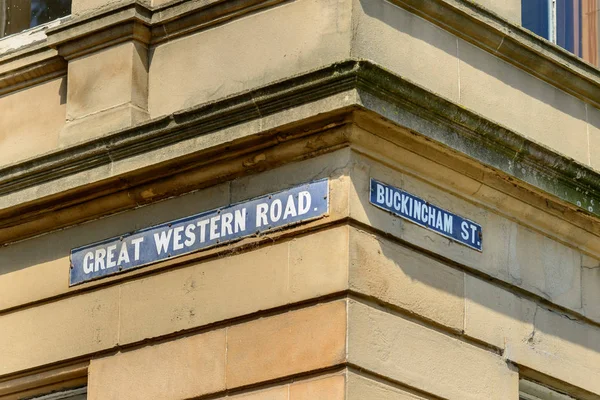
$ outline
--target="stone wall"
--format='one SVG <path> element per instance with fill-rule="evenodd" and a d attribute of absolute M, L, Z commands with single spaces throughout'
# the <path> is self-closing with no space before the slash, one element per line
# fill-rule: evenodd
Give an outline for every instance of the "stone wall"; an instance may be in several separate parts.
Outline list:
<path fill-rule="evenodd" d="M 520 379 L 534 380 L 584 400 L 600 400 L 600 229 L 600 177 L 594 157 L 597 72 L 514 26 L 519 18 L 514 2 L 481 2 L 481 6 L 461 0 L 383 2 L 362 0 L 107 2 L 76 0 L 73 18 L 48 29 L 40 41 L 0 55 L 0 274 L 0 400 L 20 399 L 87 384 L 89 399 L 483 399 L 518 399 Z M 323 217 L 70 287 L 70 251 L 75 248 L 324 178 L 329 182 L 329 212 Z M 482 252 L 375 207 L 368 202 L 372 177 L 482 225 Z"/>

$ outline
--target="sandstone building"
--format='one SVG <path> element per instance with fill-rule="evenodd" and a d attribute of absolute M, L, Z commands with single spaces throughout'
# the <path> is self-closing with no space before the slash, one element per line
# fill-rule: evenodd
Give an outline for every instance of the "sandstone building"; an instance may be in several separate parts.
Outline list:
<path fill-rule="evenodd" d="M 600 400 L 600 152 L 600 72 L 598 68 L 598 3 L 594 0 L 50 0 L 0 0 L 0 253 L 0 399 L 49 399 L 413 400 Z"/>

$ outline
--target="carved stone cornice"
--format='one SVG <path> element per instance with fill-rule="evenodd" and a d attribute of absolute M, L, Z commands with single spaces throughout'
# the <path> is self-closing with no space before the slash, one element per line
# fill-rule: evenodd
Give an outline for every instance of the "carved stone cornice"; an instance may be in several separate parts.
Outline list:
<path fill-rule="evenodd" d="M 152 45 L 157 44 L 198 31 L 206 29 L 217 24 L 223 23 L 233 19 L 241 17 L 247 14 L 271 7 L 286 1 L 287 0 L 231 0 L 227 1 L 188 2 L 181 4 L 175 4 L 168 8 L 160 9 L 155 10 L 152 16 Z"/>
<path fill-rule="evenodd" d="M 600 109 L 600 70 L 573 54 L 519 26 L 507 21 L 482 7 L 475 2 L 466 0 L 389 0 L 395 4 L 437 25 L 441 28 L 459 37 L 554 86 Z"/>
<path fill-rule="evenodd" d="M 600 109 L 600 70 L 561 48 L 490 12 L 473 2 L 465 0 L 391 0 L 391 2 L 412 12 L 484 50 L 574 96 Z M 153 8 L 140 1 L 129 0 L 114 6 L 107 6 L 93 13 L 76 16 L 47 30 L 49 38 L 45 43 L 37 43 L 31 50 L 58 48 L 61 56 L 70 59 L 128 40 L 134 40 L 147 44 L 154 45 L 240 17 L 285 2 L 278 0 L 179 1 Z M 23 75 L 19 80 L 26 83 L 26 70 Z M 1 64 L 11 60 L 0 60 Z"/>
<path fill-rule="evenodd" d="M 142 4 L 131 2 L 98 15 L 87 15 L 83 18 L 78 18 L 56 27 L 48 30 L 47 46 L 58 50 L 59 55 L 68 60 L 84 56 L 126 41 L 136 41 L 147 45 L 151 39 L 150 23 L 151 17 L 151 11 Z"/>
<path fill-rule="evenodd" d="M 563 217 L 575 221 L 586 230 L 600 234 L 600 208 L 600 174 L 592 169 L 471 112 L 369 62 L 348 60 L 318 70 L 184 111 L 100 138 L 0 169 L 0 199 L 4 207 L 0 211 L 0 233 L 4 242 L 23 227 L 24 221 L 38 219 L 45 213 L 150 182 L 154 179 L 161 179 L 197 164 L 208 165 L 234 153 L 238 156 L 255 151 L 258 146 L 276 146 L 278 139 L 272 135 L 255 135 L 232 142 L 224 135 L 222 141 L 207 140 L 211 144 L 203 149 L 184 146 L 182 151 L 158 162 L 149 157 L 132 172 L 114 176 L 109 172 L 122 160 L 128 160 L 196 138 L 206 137 L 250 121 L 259 121 L 270 115 L 341 94 L 353 92 L 358 95 L 336 106 L 338 115 L 350 115 L 358 110 L 410 130 L 415 135 L 443 146 L 452 154 L 460 155 L 503 174 L 507 186 L 514 187 L 516 198 L 526 198 L 525 193 L 538 192 Z M 42 196 L 35 189 L 44 185 L 57 189 Z M 84 174 L 87 170 L 106 171 L 94 174 L 94 180 Z M 67 225 L 73 221 L 63 220 L 59 225 Z"/>
<path fill-rule="evenodd" d="M 5 400 L 17 400 L 51 392 L 85 386 L 87 382 L 87 378 L 89 362 L 85 361 L 69 365 L 56 367 L 47 370 L 43 370 L 32 374 L 28 373 L 6 379 L 0 380 L 0 399 Z"/>
<path fill-rule="evenodd" d="M 13 69 L 0 70 L 0 96 L 23 88 L 41 83 L 67 74 L 67 63 L 62 57 L 58 56 L 57 52 L 52 50 L 41 49 L 38 53 L 30 54 L 31 61 L 23 63 L 24 64 Z"/>

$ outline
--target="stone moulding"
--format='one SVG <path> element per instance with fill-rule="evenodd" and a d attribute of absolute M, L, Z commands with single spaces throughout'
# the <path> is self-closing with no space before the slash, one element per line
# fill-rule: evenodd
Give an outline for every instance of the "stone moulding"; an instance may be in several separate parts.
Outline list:
<path fill-rule="evenodd" d="M 454 151 L 502 172 L 519 185 L 526 184 L 565 202 L 583 214 L 600 217 L 600 174 L 577 162 L 469 111 L 367 61 L 348 60 L 317 70 L 155 120 L 88 142 L 67 148 L 5 168 L 0 169 L 0 196 L 6 196 L 39 185 L 142 154 L 192 138 L 201 136 L 334 95 L 356 89 L 360 99 L 353 107 L 378 115 L 419 135 L 433 140 Z M 0 210 L 0 215 L 6 218 L 1 225 L 11 224 L 10 216 L 20 215 L 19 207 L 33 207 L 30 201 Z M 40 210 L 45 202 L 60 205 L 60 191 L 54 195 L 34 200 L 34 208 Z M 94 182 L 82 182 L 64 190 L 70 193 Z M 134 186 L 125 176 L 120 179 L 122 186 Z"/>
<path fill-rule="evenodd" d="M 132 2 L 126 6 L 111 10 L 100 15 L 72 20 L 47 31 L 48 38 L 47 43 L 49 47 L 56 48 L 59 54 L 67 60 L 77 58 L 126 41 L 137 41 L 146 45 L 151 41 L 150 23 L 150 11 L 141 5 Z"/>
<path fill-rule="evenodd" d="M 188 3 L 178 4 L 164 10 L 154 12 L 152 19 L 152 46 L 169 40 L 201 30 L 206 29 L 214 25 L 222 23 L 232 19 L 238 18 L 252 12 L 271 7 L 286 1 L 287 0 L 235 0 L 223 2 L 210 1 L 198 6 L 189 6 Z"/>
<path fill-rule="evenodd" d="M 89 362 L 85 361 L 65 366 L 37 372 L 33 374 L 25 374 L 18 376 L 14 376 L 7 379 L 0 380 L 0 398 L 9 400 L 27 398 L 41 394 L 48 393 L 52 391 L 85 386 L 87 381 Z"/>
<path fill-rule="evenodd" d="M 237 0 L 219 1 L 215 0 L 171 2 L 157 7 L 152 7 L 140 1 L 130 0 L 101 8 L 94 12 L 78 16 L 47 30 L 48 40 L 17 52 L 27 55 L 43 49 L 59 48 L 62 57 L 69 58 L 77 57 L 126 40 L 136 40 L 151 46 L 261 10 L 281 4 L 287 0 Z M 600 74 L 598 69 L 568 52 L 470 1 L 464 0 L 389 0 L 394 4 L 410 11 L 465 40 L 570 94 L 600 109 Z M 8 79 L 4 79 L 4 90 L 1 94 L 39 83 L 34 74 L 46 68 L 35 60 L 29 68 L 15 70 Z M 0 64 L 11 63 L 15 56 L 8 55 Z M 19 81 L 18 85 L 8 90 L 8 81 Z M 61 71 L 66 72 L 66 63 Z M 0 75 L 0 86 L 3 79 Z"/>
<path fill-rule="evenodd" d="M 569 52 L 519 26 L 515 25 L 488 11 L 472 1 L 460 0 L 389 0 L 394 4 L 403 8 L 433 23 L 459 37 L 554 86 L 600 109 L 600 75 L 598 69 Z"/>
<path fill-rule="evenodd" d="M 67 74 L 67 63 L 63 58 L 57 55 L 50 55 L 37 62 L 23 66 L 19 68 L 13 69 L 0 74 L 0 96 L 15 91 L 51 80 Z"/>
<path fill-rule="evenodd" d="M 600 76 L 598 69 L 568 52 L 520 27 L 507 21 L 472 2 L 464 0 L 390 0 L 393 4 L 402 7 L 465 40 L 600 109 Z M 116 35 L 132 37 L 137 40 L 154 45 L 263 9 L 269 8 L 285 2 L 285 0 L 258 0 L 200 1 L 174 2 L 154 8 L 142 2 L 130 0 L 113 6 L 102 7 L 97 11 L 74 18 L 48 30 L 49 39 L 45 43 L 34 46 L 31 51 L 40 45 L 47 49 L 63 44 L 69 44 L 62 51 L 68 58 L 71 53 L 81 55 L 91 51 L 87 46 L 98 49 L 102 42 L 107 46 L 115 42 L 107 36 L 115 36 L 110 31 L 112 25 L 124 24 L 126 19 L 136 24 L 122 29 L 126 31 Z M 94 38 L 84 40 L 86 35 Z M 10 58 L 3 62 L 11 62 Z"/>

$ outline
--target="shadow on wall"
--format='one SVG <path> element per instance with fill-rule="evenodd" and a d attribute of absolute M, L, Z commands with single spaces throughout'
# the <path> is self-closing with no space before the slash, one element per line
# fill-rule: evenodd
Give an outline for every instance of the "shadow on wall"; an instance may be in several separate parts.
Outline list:
<path fill-rule="evenodd" d="M 583 163 L 588 163 L 587 128 L 586 105 L 580 100 L 556 88 L 429 22 L 390 2 L 363 0 L 355 0 L 355 13 L 365 13 L 356 17 L 355 31 L 363 31 L 354 35 L 361 38 L 354 46 L 356 51 L 374 58 L 373 62 L 387 63 L 384 67 L 436 93 L 440 93 L 470 109 L 519 133 L 551 147 Z M 366 26 L 361 26 L 360 20 L 367 20 Z M 394 54 L 403 54 L 405 57 L 395 57 Z M 368 46 L 376 46 L 372 51 Z"/>
<path fill-rule="evenodd" d="M 561 301 L 579 302 L 574 311 L 582 313 L 581 298 L 583 287 L 581 254 L 577 251 L 483 208 L 468 204 L 413 177 L 381 167 L 362 166 L 359 179 L 352 179 L 359 196 L 358 216 L 364 211 L 369 224 L 399 239 L 392 239 L 386 234 L 358 233 L 351 243 L 350 285 L 352 289 L 368 297 L 374 296 L 402 314 L 410 313 L 462 331 L 465 335 L 502 349 L 507 360 L 551 376 L 560 371 L 580 381 L 567 383 L 589 389 L 585 376 L 600 374 L 600 328 L 598 322 L 582 321 L 548 306 L 548 300 L 556 298 L 541 294 L 539 289 L 533 287 L 540 279 L 546 290 L 558 293 Z M 454 212 L 464 206 L 472 214 L 462 214 L 483 225 L 483 254 L 382 210 L 369 203 L 367 178 L 387 179 L 392 183 L 408 192 L 422 196 L 436 206 L 452 203 L 448 209 Z M 591 290 L 597 290 L 600 286 L 592 283 Z M 510 245 L 521 241 L 516 250 Z M 600 272 L 600 266 L 592 265 L 593 269 Z M 517 292 L 513 286 L 522 287 Z M 600 321 L 597 315 L 593 321 Z"/>
<path fill-rule="evenodd" d="M 2 156 L 0 160 L 0 167 L 31 158 L 58 148 L 59 135 L 66 122 L 66 91 L 67 87 L 66 75 L 16 91 L 11 92 L 0 96 L 0 146 Z"/>

